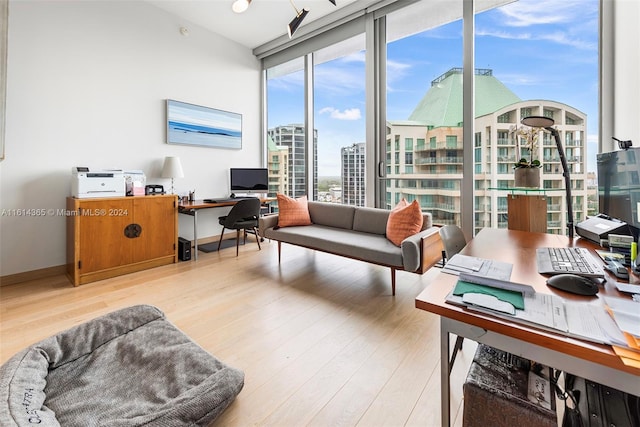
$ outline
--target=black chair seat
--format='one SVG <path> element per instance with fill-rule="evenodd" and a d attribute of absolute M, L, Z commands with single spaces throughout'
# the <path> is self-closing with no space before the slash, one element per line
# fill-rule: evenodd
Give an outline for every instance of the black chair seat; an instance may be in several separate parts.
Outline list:
<path fill-rule="evenodd" d="M 258 234 L 258 220 L 260 213 L 261 204 L 259 199 L 255 198 L 239 200 L 232 208 L 228 215 L 219 217 L 219 224 L 223 226 L 218 246 L 219 251 L 222 242 L 225 229 L 236 229 L 236 257 L 239 253 L 239 248 L 240 232 L 244 230 L 244 239 L 246 243 L 247 230 L 251 230 L 256 236 L 256 241 L 260 251 L 261 249 Z"/>

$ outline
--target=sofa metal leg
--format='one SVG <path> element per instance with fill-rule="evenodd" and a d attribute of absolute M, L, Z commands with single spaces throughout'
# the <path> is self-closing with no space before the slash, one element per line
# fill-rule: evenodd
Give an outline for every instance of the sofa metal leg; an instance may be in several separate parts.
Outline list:
<path fill-rule="evenodd" d="M 281 257 L 281 241 L 278 241 L 278 262 L 280 265 Z"/>
<path fill-rule="evenodd" d="M 391 279 L 392 291 L 392 295 L 395 296 L 396 290 L 396 270 L 395 268 L 391 268 Z"/>

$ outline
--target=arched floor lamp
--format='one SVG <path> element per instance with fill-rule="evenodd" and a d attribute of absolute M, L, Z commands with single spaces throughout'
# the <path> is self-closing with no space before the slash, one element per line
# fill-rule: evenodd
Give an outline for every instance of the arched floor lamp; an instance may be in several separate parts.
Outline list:
<path fill-rule="evenodd" d="M 565 154 L 561 142 L 559 132 L 553 126 L 555 122 L 552 118 L 541 116 L 529 116 L 524 118 L 521 120 L 521 124 L 535 128 L 543 128 L 551 133 L 554 137 L 559 154 L 563 170 L 563 177 L 564 175 L 567 203 L 567 219 L 568 235 L 571 240 L 574 236 L 574 224 L 572 202 L 571 189 L 570 174 Z"/>

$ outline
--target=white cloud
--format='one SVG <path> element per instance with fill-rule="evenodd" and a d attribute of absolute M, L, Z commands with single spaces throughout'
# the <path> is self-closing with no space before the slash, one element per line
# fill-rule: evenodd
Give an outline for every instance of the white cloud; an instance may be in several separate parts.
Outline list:
<path fill-rule="evenodd" d="M 576 38 L 571 38 L 568 34 L 561 32 L 546 33 L 533 35 L 532 33 L 512 33 L 502 30 L 497 30 L 499 31 L 482 29 L 475 32 L 477 36 L 485 36 L 506 39 L 514 40 L 545 41 L 554 42 L 558 44 L 565 45 L 584 50 L 592 50 L 597 49 L 597 44 L 593 42 L 589 42 Z"/>
<path fill-rule="evenodd" d="M 576 9 L 580 10 L 584 7 L 584 3 L 579 0 L 567 1 L 559 2 L 555 0 L 538 0 L 534 1 L 521 1 L 509 4 L 499 9 L 505 16 L 504 24 L 509 26 L 520 27 L 544 24 L 556 24 L 572 22 L 576 14 Z"/>
<path fill-rule="evenodd" d="M 359 108 L 352 108 L 341 111 L 332 107 L 325 107 L 318 112 L 321 114 L 329 114 L 331 118 L 342 120 L 357 120 L 361 118 L 361 112 Z"/>
<path fill-rule="evenodd" d="M 520 0 L 496 9 L 500 14 L 499 22 L 493 22 L 491 29 L 478 29 L 475 35 L 517 40 L 546 41 L 585 50 L 598 50 L 597 41 L 585 40 L 584 34 L 590 34 L 595 21 L 598 15 L 597 2 L 590 2 L 586 4 L 581 0 L 565 0 L 561 2 L 554 0 Z M 527 32 L 522 30 L 528 27 L 545 26 L 552 25 L 561 26 L 561 30 L 545 31 L 538 29 Z M 519 27 L 522 32 L 495 29 L 501 27 L 514 29 Z M 576 16 L 581 16 L 580 22 L 576 20 Z"/>

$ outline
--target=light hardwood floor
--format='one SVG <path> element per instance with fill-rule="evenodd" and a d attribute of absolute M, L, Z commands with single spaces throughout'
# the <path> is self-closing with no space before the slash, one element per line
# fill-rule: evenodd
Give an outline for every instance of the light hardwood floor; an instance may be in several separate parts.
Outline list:
<path fill-rule="evenodd" d="M 164 311 L 168 318 L 196 342 L 223 361 L 245 371 L 245 386 L 235 401 L 214 425 L 223 426 L 440 426 L 439 317 L 414 308 L 414 298 L 429 284 L 437 268 L 422 275 L 398 272 L 396 297 L 391 296 L 389 269 L 283 244 L 283 263 L 277 264 L 277 243 L 265 241 L 261 252 L 249 239 L 236 259 L 234 247 L 215 253 L 200 253 L 198 261 L 184 262 L 89 284 L 74 288 L 64 275 L 0 288 L 0 362 L 4 362 L 20 349 L 67 328 L 119 308 L 137 304 L 152 304 Z M 461 426 L 462 384 L 475 350 L 474 344 L 466 342 L 452 373 L 452 413 L 456 426 Z"/>

